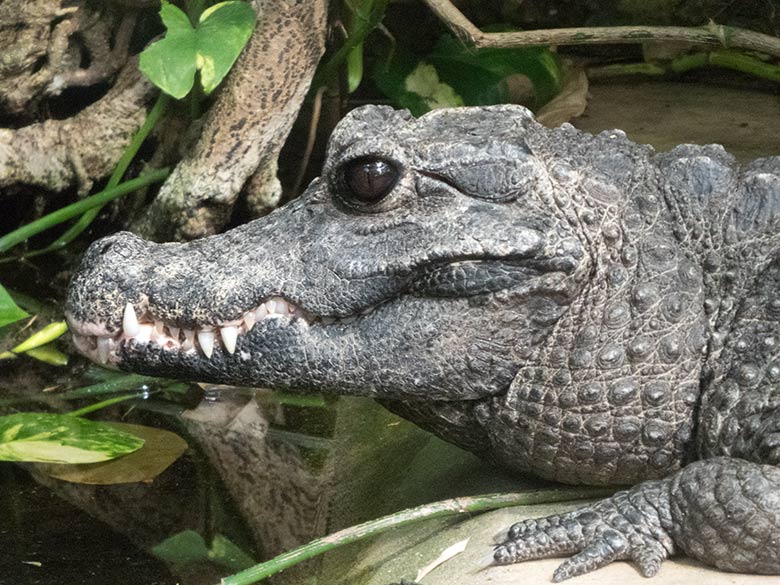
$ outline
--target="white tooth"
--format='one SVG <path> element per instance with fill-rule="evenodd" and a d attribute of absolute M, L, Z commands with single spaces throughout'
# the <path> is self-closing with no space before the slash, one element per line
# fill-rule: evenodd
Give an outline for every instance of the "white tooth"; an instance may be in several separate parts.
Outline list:
<path fill-rule="evenodd" d="M 213 331 L 199 331 L 197 334 L 199 345 L 208 359 L 212 356 L 215 338 L 215 335 Z"/>
<path fill-rule="evenodd" d="M 155 332 L 157 336 L 162 336 L 164 333 L 164 328 L 165 326 L 163 321 L 157 321 L 157 319 L 154 323 L 154 332 Z"/>
<path fill-rule="evenodd" d="M 267 301 L 265 304 L 266 309 L 269 315 L 276 314 L 277 311 L 276 302 L 274 299 Z"/>
<path fill-rule="evenodd" d="M 134 308 L 131 303 L 127 303 L 124 310 L 123 321 L 123 326 L 124 334 L 129 337 L 135 337 L 139 331 L 139 325 Z"/>
<path fill-rule="evenodd" d="M 188 351 L 194 348 L 194 341 L 195 335 L 194 330 L 184 329 L 183 331 L 184 337 L 184 341 L 182 345 L 182 351 Z"/>
<path fill-rule="evenodd" d="M 169 327 L 170 335 L 173 340 L 178 342 L 179 338 L 180 328 L 176 327 Z"/>
<path fill-rule="evenodd" d="M 152 334 L 154 327 L 150 324 L 139 324 L 139 332 L 134 337 L 135 341 L 148 343 L 151 339 Z"/>
<path fill-rule="evenodd" d="M 230 354 L 233 354 L 235 351 L 238 333 L 238 328 L 235 326 L 225 326 L 220 329 L 220 334 L 225 347 Z"/>
<path fill-rule="evenodd" d="M 256 315 L 254 311 L 248 311 L 244 316 L 244 322 L 247 332 L 252 329 L 256 321 Z"/>
<path fill-rule="evenodd" d="M 107 337 L 98 337 L 97 342 L 97 353 L 99 361 L 103 364 L 107 364 L 110 350 L 111 339 Z"/>
<path fill-rule="evenodd" d="M 268 315 L 268 311 L 266 306 L 267 305 L 263 304 L 255 311 L 255 315 L 256 321 L 260 321 L 264 319 Z"/>
<path fill-rule="evenodd" d="M 292 304 L 288 303 L 287 306 L 288 313 L 293 314 L 297 311 L 297 308 Z"/>

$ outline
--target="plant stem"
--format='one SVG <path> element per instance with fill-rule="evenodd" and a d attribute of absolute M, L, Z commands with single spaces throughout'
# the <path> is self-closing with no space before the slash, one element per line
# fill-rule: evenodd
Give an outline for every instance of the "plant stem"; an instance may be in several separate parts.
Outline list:
<path fill-rule="evenodd" d="M 58 392 L 52 395 L 65 400 L 78 399 L 133 390 L 145 385 L 154 385 L 164 391 L 185 394 L 189 388 L 186 384 L 177 383 L 173 380 L 135 374 L 126 374 L 103 382 L 63 392 Z M 34 395 L 27 397 L 12 398 L 0 400 L 0 407 L 28 402 L 32 400 L 40 399 L 41 395 Z"/>
<path fill-rule="evenodd" d="M 311 88 L 315 90 L 324 85 L 335 75 L 341 65 L 347 58 L 353 49 L 362 43 L 365 39 L 381 21 L 389 0 L 375 0 L 370 12 L 365 18 L 359 20 L 352 33 L 345 42 L 322 67 L 318 68 L 311 83 Z"/>
<path fill-rule="evenodd" d="M 57 397 L 67 399 L 82 398 L 125 391 L 137 388 L 143 385 L 166 385 L 172 383 L 172 380 L 136 374 L 130 374 L 104 382 L 83 387 L 57 394 Z"/>
<path fill-rule="evenodd" d="M 66 220 L 79 215 L 87 210 L 104 204 L 122 195 L 129 193 L 147 185 L 162 181 L 171 173 L 168 167 L 152 171 L 146 174 L 95 194 L 80 201 L 62 208 L 7 234 L 0 239 L 0 252 L 5 252 L 29 238 Z"/>
<path fill-rule="evenodd" d="M 732 51 L 711 51 L 694 53 L 682 55 L 666 62 L 613 64 L 588 68 L 588 76 L 592 79 L 623 75 L 641 74 L 646 75 L 662 75 L 670 73 L 683 73 L 694 69 L 711 66 L 727 68 L 772 81 L 780 81 L 780 66 L 769 63 L 752 56 Z"/>
<path fill-rule="evenodd" d="M 605 65 L 601 65 L 587 68 L 587 74 L 589 80 L 625 75 L 641 75 L 658 76 L 667 74 L 668 72 L 666 68 L 654 63 L 643 63 L 618 63 Z"/>
<path fill-rule="evenodd" d="M 135 393 L 111 398 L 67 413 L 68 416 L 79 417 L 92 412 L 99 410 L 117 403 L 137 398 L 142 398 L 144 395 L 143 391 L 138 393 Z"/>
<path fill-rule="evenodd" d="M 616 490 L 609 488 L 560 488 L 551 490 L 540 490 L 522 493 L 496 494 L 450 499 L 409 509 L 345 529 L 328 536 L 314 540 L 307 544 L 243 571 L 222 579 L 220 585 L 250 585 L 298 563 L 338 547 L 396 528 L 424 520 L 466 513 L 482 512 L 504 507 L 586 499 L 611 495 Z"/>
<path fill-rule="evenodd" d="M 166 94 L 161 92 L 142 125 L 136 133 L 127 149 L 123 153 L 106 185 L 106 190 L 119 184 L 127 169 L 150 132 L 165 112 L 170 101 L 170 97 Z M 84 213 L 80 219 L 63 234 L 48 246 L 42 249 L 27 253 L 24 257 L 30 257 L 63 248 L 85 230 L 92 222 L 101 210 L 103 205 L 93 208 Z"/>
<path fill-rule="evenodd" d="M 712 51 L 707 53 L 695 54 L 678 58 L 672 61 L 671 68 L 674 72 L 679 73 L 707 65 L 722 67 L 738 71 L 773 81 L 780 81 L 780 66 L 765 62 L 749 55 L 732 51 Z"/>

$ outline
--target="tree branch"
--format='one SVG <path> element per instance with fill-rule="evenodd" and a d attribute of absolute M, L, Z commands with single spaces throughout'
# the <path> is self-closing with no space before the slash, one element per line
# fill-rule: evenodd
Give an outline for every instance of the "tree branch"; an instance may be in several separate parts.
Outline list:
<path fill-rule="evenodd" d="M 590 27 L 491 33 L 484 33 L 472 23 L 448 0 L 423 0 L 437 17 L 461 40 L 477 48 L 508 48 L 549 45 L 618 44 L 630 44 L 651 41 L 664 41 L 685 42 L 690 44 L 756 51 L 780 57 L 780 38 L 745 29 L 713 24 L 700 27 L 642 26 Z"/>

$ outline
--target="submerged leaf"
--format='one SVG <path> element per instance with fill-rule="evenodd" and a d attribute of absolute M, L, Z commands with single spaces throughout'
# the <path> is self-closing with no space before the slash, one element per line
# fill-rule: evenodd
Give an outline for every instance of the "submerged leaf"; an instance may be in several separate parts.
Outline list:
<path fill-rule="evenodd" d="M 184 440 L 172 432 L 151 427 L 122 423 L 110 423 L 109 426 L 120 432 L 133 435 L 144 441 L 143 447 L 133 453 L 121 458 L 106 462 L 80 465 L 51 465 L 41 466 L 41 471 L 55 478 L 75 483 L 105 485 L 151 481 L 166 469 L 184 453 L 188 446 Z"/>
<path fill-rule="evenodd" d="M 152 554 L 178 570 L 184 572 L 192 570 L 192 566 L 210 561 L 220 565 L 232 571 L 239 571 L 252 566 L 256 563 L 249 555 L 226 537 L 218 533 L 213 538 L 211 547 L 207 547 L 205 540 L 198 532 L 190 529 L 178 533 L 164 540 L 152 548 Z"/>
<path fill-rule="evenodd" d="M 213 562 L 221 565 L 232 571 L 238 571 L 246 569 L 256 564 L 256 561 L 234 543 L 225 536 L 221 534 L 216 534 L 213 539 L 211 546 L 208 552 L 208 558 Z"/>
<path fill-rule="evenodd" d="M 173 535 L 154 546 L 151 551 L 156 557 L 176 568 L 180 570 L 186 570 L 190 566 L 209 561 L 209 551 L 203 538 L 198 532 L 188 529 Z"/>
<path fill-rule="evenodd" d="M 29 412 L 9 415 L 0 417 L 0 460 L 52 463 L 88 463 L 110 460 L 135 451 L 143 445 L 144 441 L 136 436 L 116 429 L 105 424 L 63 414 Z"/>

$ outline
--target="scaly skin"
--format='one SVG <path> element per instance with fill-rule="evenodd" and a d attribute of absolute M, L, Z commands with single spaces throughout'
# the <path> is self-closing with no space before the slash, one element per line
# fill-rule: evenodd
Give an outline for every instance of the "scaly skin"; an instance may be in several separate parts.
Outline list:
<path fill-rule="evenodd" d="M 780 472 L 774 467 L 780 457 L 780 259 L 780 158 L 761 159 L 741 168 L 720 146 L 681 146 L 663 155 L 631 142 L 619 130 L 591 137 L 567 125 L 553 131 L 540 127 L 523 107 L 503 106 L 431 112 L 418 120 L 387 108 L 366 107 L 349 114 L 333 134 L 323 175 L 299 199 L 266 217 L 218 236 L 185 244 L 152 244 L 125 233 L 94 243 L 69 289 L 68 316 L 80 346 L 88 354 L 133 371 L 210 381 L 372 396 L 444 438 L 514 469 L 569 483 L 639 485 L 585 509 L 515 526 L 496 552 L 496 562 L 504 563 L 557 554 L 573 554 L 554 575 L 558 581 L 621 559 L 633 559 L 645 575 L 653 575 L 675 549 L 726 570 L 780 573 Z M 158 334 L 136 334 L 132 319 L 123 326 L 123 310 L 158 324 Z M 280 298 L 285 315 L 255 321 L 255 306 Z M 194 345 L 177 328 L 206 330 Z M 224 343 L 210 341 L 208 329 L 225 328 Z"/>

